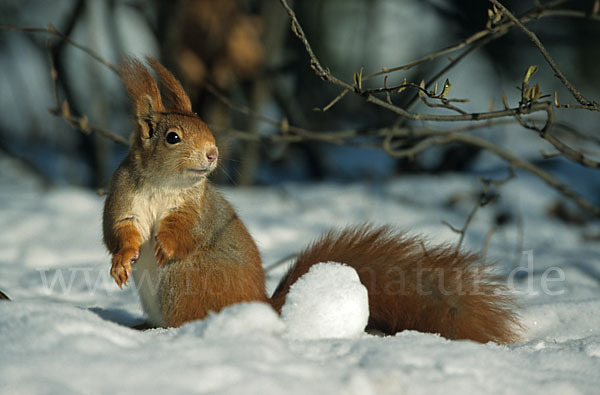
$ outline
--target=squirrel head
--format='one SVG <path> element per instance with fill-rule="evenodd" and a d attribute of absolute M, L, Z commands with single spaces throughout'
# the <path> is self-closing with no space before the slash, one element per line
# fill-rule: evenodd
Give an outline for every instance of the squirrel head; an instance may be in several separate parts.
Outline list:
<path fill-rule="evenodd" d="M 121 77 L 133 104 L 133 113 L 136 127 L 132 137 L 130 152 L 140 173 L 145 178 L 162 185 L 191 186 L 203 180 L 216 168 L 218 153 L 214 137 L 207 125 L 192 111 L 190 100 L 179 81 L 163 66 L 157 61 L 151 58 L 146 58 L 147 63 L 152 67 L 163 86 L 167 105 L 163 103 L 157 83 L 147 68 L 139 60 L 129 58 L 121 63 Z"/>

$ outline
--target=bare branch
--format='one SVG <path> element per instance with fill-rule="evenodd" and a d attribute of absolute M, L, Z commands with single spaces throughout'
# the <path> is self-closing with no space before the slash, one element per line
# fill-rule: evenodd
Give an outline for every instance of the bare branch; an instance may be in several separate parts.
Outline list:
<path fill-rule="evenodd" d="M 458 229 L 445 221 L 441 222 L 448 226 L 454 232 L 461 235 L 457 244 L 456 251 L 459 251 L 466 235 L 467 230 L 474 218 L 478 210 L 491 202 L 495 198 L 488 196 L 488 192 L 491 186 L 500 186 L 504 185 L 516 177 L 512 168 L 509 168 L 509 175 L 504 179 L 496 180 L 485 178 L 479 178 L 483 185 L 477 203 L 471 211 L 466 220 L 462 228 Z M 487 236 L 491 237 L 492 230 L 489 231 Z"/>
<path fill-rule="evenodd" d="M 292 31 L 301 40 L 308 54 L 311 68 L 321 78 L 344 89 L 333 101 L 323 108 L 324 112 L 341 99 L 347 92 L 351 91 L 364 97 L 366 101 L 391 111 L 407 119 L 423 121 L 469 121 L 471 125 L 445 130 L 399 128 L 386 128 L 367 132 L 354 130 L 344 131 L 312 131 L 290 125 L 285 119 L 277 121 L 256 113 L 244 106 L 237 105 L 209 86 L 209 91 L 231 108 L 244 114 L 275 126 L 280 131 L 269 136 L 251 135 L 245 132 L 228 129 L 228 134 L 236 138 L 254 141 L 289 142 L 312 140 L 336 144 L 354 144 L 364 146 L 375 146 L 375 143 L 356 143 L 356 138 L 362 136 L 370 137 L 379 143 L 388 154 L 395 157 L 412 156 L 431 146 L 455 142 L 473 145 L 497 154 L 513 167 L 524 169 L 542 180 L 575 202 L 582 208 L 600 216 L 600 209 L 580 196 L 548 173 L 533 164 L 518 157 L 509 151 L 486 140 L 472 135 L 462 133 L 462 131 L 472 130 L 488 125 L 494 120 L 513 117 L 524 126 L 536 131 L 570 159 L 589 167 L 598 168 L 598 163 L 587 158 L 581 153 L 569 147 L 549 133 L 554 121 L 553 103 L 533 101 L 522 103 L 517 107 L 502 110 L 477 113 L 466 113 L 449 104 L 451 100 L 441 100 L 441 104 L 433 103 L 436 107 L 443 107 L 460 113 L 455 115 L 420 114 L 411 112 L 394 105 L 391 100 L 385 101 L 376 96 L 379 91 L 389 94 L 387 86 L 382 90 L 362 91 L 360 84 L 351 85 L 333 76 L 330 71 L 322 66 L 313 51 L 294 13 L 285 0 L 279 0 L 290 16 L 292 23 Z M 68 101 L 60 105 L 56 83 L 58 76 L 51 58 L 51 74 L 57 107 L 52 112 L 63 117 L 69 124 L 85 133 L 96 132 L 110 139 L 127 144 L 125 139 L 109 131 L 89 124 L 86 116 L 75 116 L 70 113 Z M 468 43 L 458 46 L 455 50 L 471 45 L 462 54 L 443 69 L 440 73 L 444 72 L 455 65 L 470 52 L 487 43 L 513 25 L 520 26 L 512 19 L 490 30 L 496 34 L 487 33 L 471 37 Z M 118 69 L 88 48 L 75 42 L 51 26 L 46 29 L 0 25 L 0 29 L 19 30 L 27 32 L 51 34 L 83 51 L 119 75 Z M 525 123 L 521 117 L 544 111 L 548 115 L 544 126 L 540 128 Z M 550 16 L 559 15 L 548 13 L 552 10 L 542 9 L 537 14 L 531 13 L 519 21 L 522 26 L 528 18 L 533 19 L 538 18 L 545 13 Z M 420 139 L 417 144 L 407 149 L 397 149 L 398 138 L 402 141 Z M 419 86 L 427 97 L 437 99 L 434 95 Z M 551 3 L 558 4 L 565 1 L 561 0 Z M 361 82 L 368 78 L 360 76 Z M 549 2 L 545 7 L 551 7 Z"/>
<path fill-rule="evenodd" d="M 128 140 L 117 134 L 109 130 L 90 124 L 86 115 L 76 116 L 71 113 L 68 101 L 66 99 L 61 106 L 57 83 L 59 79 L 58 71 L 57 71 L 51 49 L 50 41 L 49 38 L 46 42 L 46 46 L 50 68 L 50 73 L 54 95 L 56 107 L 49 110 L 51 114 L 60 116 L 70 125 L 75 129 L 87 134 L 96 133 L 108 139 L 121 144 L 127 145 L 129 144 Z M 90 54 L 90 52 L 87 48 L 77 44 L 77 48 L 84 50 L 86 53 Z M 102 60 L 102 63 L 106 65 L 108 63 Z M 58 36 L 62 38 L 63 34 Z"/>
<path fill-rule="evenodd" d="M 556 76 L 571 93 L 578 103 L 590 110 L 600 111 L 600 105 L 597 103 L 586 98 L 571 84 L 559 68 L 554 59 L 550 55 L 535 33 L 530 30 L 517 18 L 498 0 L 488 0 L 493 4 L 517 26 L 521 30 L 525 33 L 529 39 L 533 42 L 552 69 Z"/>
<path fill-rule="evenodd" d="M 51 24 L 46 28 L 22 26 L 8 25 L 2 24 L 0 26 L 0 30 L 18 31 L 34 33 L 39 33 L 52 35 L 57 37 L 76 48 L 84 52 L 97 61 L 107 67 L 118 75 L 119 75 L 119 71 L 112 63 L 107 61 L 90 48 L 82 45 L 60 32 Z"/>
<path fill-rule="evenodd" d="M 515 117 L 523 127 L 537 132 L 541 138 L 547 141 L 551 144 L 561 153 L 566 157 L 574 162 L 578 163 L 589 168 L 600 169 L 600 162 L 590 159 L 582 152 L 572 148 L 553 135 L 551 131 L 555 121 L 554 118 L 554 113 L 550 106 L 547 110 L 548 120 L 543 128 L 539 128 L 534 125 L 525 122 L 517 114 Z"/>
<path fill-rule="evenodd" d="M 389 147 L 395 132 L 391 132 L 384 140 L 383 147 L 390 156 L 401 157 L 411 156 L 424 149 L 434 145 L 447 144 L 453 142 L 460 142 L 471 145 L 493 152 L 508 162 L 511 166 L 525 170 L 544 181 L 567 197 L 571 199 L 584 210 L 589 211 L 600 217 L 600 209 L 551 175 L 533 164 L 520 158 L 509 151 L 486 140 L 475 136 L 458 133 L 452 133 L 442 136 L 437 133 L 437 137 L 420 142 L 417 146 L 406 150 L 395 151 Z M 547 135 L 554 119 L 553 115 L 552 102 L 531 102 L 526 106 L 510 109 L 480 113 L 453 115 L 433 115 L 412 113 L 378 98 L 372 94 L 366 94 L 366 100 L 406 118 L 414 120 L 469 121 L 485 120 L 508 116 L 518 117 L 538 111 L 546 111 L 549 115 L 543 130 L 543 134 Z M 360 94 L 356 86 L 352 87 L 332 76 L 329 70 L 325 70 L 316 57 L 293 11 L 285 0 L 279 0 L 292 19 L 292 29 L 295 34 L 302 42 L 310 59 L 311 66 L 320 78 Z M 511 21 L 518 26 L 523 26 L 521 22 L 512 15 Z M 489 0 L 500 5 L 496 0 Z M 564 1 L 557 1 L 556 5 Z"/>
<path fill-rule="evenodd" d="M 345 82 L 340 80 L 333 76 L 331 74 L 329 70 L 324 68 L 323 67 L 315 55 L 310 44 L 307 39 L 303 30 L 296 17 L 295 13 L 287 3 L 285 0 L 280 0 L 281 3 L 286 10 L 291 20 L 291 28 L 294 33 L 300 40 L 304 46 L 307 53 L 308 53 L 310 61 L 310 66 L 321 79 L 326 80 L 332 83 L 340 86 L 348 90 L 353 90 L 353 87 Z"/>
<path fill-rule="evenodd" d="M 383 74 L 388 74 L 397 71 L 408 70 L 421 64 L 426 63 L 462 49 L 473 44 L 479 43 L 486 40 L 488 43 L 490 38 L 499 38 L 508 32 L 514 25 L 514 21 L 507 21 L 499 25 L 482 30 L 473 34 L 464 40 L 458 43 L 445 48 L 404 65 L 395 67 L 388 68 L 384 67 L 381 71 L 365 76 L 362 80 L 367 80 Z M 520 19 L 523 23 L 549 16 L 562 16 L 567 17 L 590 18 L 586 14 L 578 11 L 560 10 L 550 10 L 547 8 L 553 8 L 568 1 L 569 0 L 558 0 L 547 3 L 542 9 L 538 7 L 525 13 Z"/>

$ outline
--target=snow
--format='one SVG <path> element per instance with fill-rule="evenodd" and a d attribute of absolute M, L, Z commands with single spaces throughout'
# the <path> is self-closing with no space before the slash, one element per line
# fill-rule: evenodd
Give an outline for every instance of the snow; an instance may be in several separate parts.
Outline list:
<path fill-rule="evenodd" d="M 407 331 L 386 338 L 357 332 L 358 323 L 336 319 L 329 335 L 301 339 L 297 332 L 316 332 L 324 322 L 307 311 L 296 310 L 281 319 L 265 304 L 251 303 L 232 306 L 201 321 L 188 323 L 177 329 L 132 330 L 128 326 L 143 322 L 143 313 L 132 285 L 121 291 L 109 276 L 109 257 L 101 243 L 101 214 L 103 198 L 88 191 L 68 187 L 47 188 L 13 162 L 0 156 L 0 285 L 13 301 L 0 303 L 0 394 L 140 393 L 381 394 L 541 394 L 596 394 L 600 385 L 600 230 L 597 222 L 576 228 L 547 217 L 546 210 L 558 195 L 534 179 L 523 174 L 500 189 L 501 199 L 479 210 L 465 238 L 465 248 L 481 249 L 497 210 L 510 210 L 513 220 L 493 233 L 486 255 L 506 277 L 513 271 L 511 285 L 520 300 L 519 314 L 525 327 L 522 342 L 507 346 L 448 340 L 436 335 Z M 266 266 L 296 252 L 328 228 L 364 222 L 385 223 L 426 235 L 433 242 L 457 243 L 457 236 L 442 221 L 461 227 L 482 188 L 473 175 L 402 177 L 384 184 L 352 184 L 288 185 L 276 188 L 224 188 L 224 192 L 256 238 Z M 332 295 L 339 291 L 354 299 L 357 310 L 365 307 L 356 280 L 347 267 L 327 264 L 315 269 L 295 289 L 298 305 L 316 303 L 320 281 L 330 281 Z M 268 272 L 268 289 L 271 293 L 287 267 L 282 265 Z M 336 315 L 343 302 L 323 297 L 324 308 Z M 337 338 L 331 335 L 346 323 L 353 334 Z M 364 311 L 351 311 L 350 317 L 364 319 Z"/>
<path fill-rule="evenodd" d="M 361 337 L 368 322 L 369 314 L 368 295 L 367 290 L 360 281 L 357 272 L 351 267 L 335 262 L 322 262 L 311 267 L 308 272 L 298 279 L 291 287 L 281 311 L 281 316 L 286 325 L 288 337 L 298 339 L 345 338 L 352 338 Z"/>

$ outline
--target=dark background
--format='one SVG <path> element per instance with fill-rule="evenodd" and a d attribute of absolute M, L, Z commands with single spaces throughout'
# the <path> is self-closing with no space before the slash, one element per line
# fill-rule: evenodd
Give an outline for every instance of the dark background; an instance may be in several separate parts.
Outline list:
<path fill-rule="evenodd" d="M 381 181 L 408 173 L 483 172 L 507 167 L 505 163 L 468 146 L 448 146 L 430 150 L 410 160 L 389 158 L 382 150 L 353 146 L 339 146 L 308 141 L 290 144 L 268 142 L 250 143 L 227 136 L 228 128 L 269 137 L 277 128 L 234 110 L 206 90 L 209 85 L 233 101 L 274 120 L 287 119 L 290 124 L 316 131 L 361 130 L 368 131 L 395 124 L 397 116 L 350 94 L 325 113 L 313 109 L 327 105 L 341 89 L 319 79 L 309 67 L 306 52 L 290 31 L 290 21 L 278 0 L 190 0 L 166 1 L 107 0 L 97 1 L 67 0 L 13 0 L 0 2 L 0 24 L 45 27 L 51 23 L 59 31 L 115 64 L 126 55 L 152 55 L 180 77 L 193 102 L 194 110 L 212 126 L 219 140 L 224 160 L 214 181 L 239 185 L 324 180 L 349 181 Z M 83 134 L 49 111 L 55 107 L 46 42 L 50 38 L 50 51 L 57 67 L 59 100 L 67 99 L 73 114 L 86 115 L 93 124 L 127 137 L 132 126 L 127 98 L 117 76 L 106 67 L 57 38 L 48 35 L 2 30 L 0 34 L 0 149 L 3 154 L 18 158 L 50 184 L 73 184 L 93 188 L 105 187 L 127 147 L 98 136 Z M 315 0 L 295 2 L 294 7 L 319 60 L 337 76 L 351 83 L 353 73 L 364 67 L 366 74 L 388 67 L 404 64 L 462 40 L 485 27 L 489 3 L 481 0 Z M 526 35 L 516 29 L 478 51 L 445 76 L 453 81 L 452 95 L 471 99 L 468 111 L 486 111 L 491 100 L 498 108 L 503 91 L 514 104 L 523 75 L 529 64 L 541 65 L 536 77 L 546 94 L 557 89 L 562 100 L 573 102 Z M 527 25 L 537 33 L 564 72 L 582 92 L 592 98 L 599 97 L 600 22 L 578 18 L 546 18 Z M 598 174 L 560 158 L 546 159 L 540 153 L 549 147 L 530 132 L 516 125 L 490 131 L 481 134 L 569 180 L 580 192 L 597 202 L 600 195 Z M 559 123 L 597 139 L 599 114 L 578 110 L 558 111 Z M 448 62 L 447 56 L 405 72 L 391 74 L 389 83 L 427 79 Z M 536 6 L 537 1 L 503 1 L 516 15 Z M 593 1 L 565 1 L 568 9 L 592 10 Z M 408 103 L 412 93 L 398 98 L 394 104 Z M 599 152 L 592 146 L 589 155 Z M 381 87 L 382 79 L 372 81 Z"/>

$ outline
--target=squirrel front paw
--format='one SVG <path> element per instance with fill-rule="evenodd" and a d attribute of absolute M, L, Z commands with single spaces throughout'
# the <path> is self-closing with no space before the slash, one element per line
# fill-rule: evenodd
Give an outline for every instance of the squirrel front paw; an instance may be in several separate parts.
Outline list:
<path fill-rule="evenodd" d="M 170 235 L 172 234 L 165 232 L 159 232 L 155 237 L 156 243 L 154 251 L 155 256 L 159 266 L 165 265 L 168 261 L 174 257 L 177 246 L 177 242 L 175 238 Z"/>
<path fill-rule="evenodd" d="M 193 229 L 196 213 L 192 210 L 190 214 L 184 208 L 169 215 L 162 220 L 155 238 L 156 243 L 154 253 L 159 266 L 163 266 L 171 260 L 175 259 L 179 260 L 184 258 L 193 251 L 194 247 L 198 244 L 194 237 L 195 233 Z"/>
<path fill-rule="evenodd" d="M 127 281 L 132 272 L 132 264 L 136 262 L 139 257 L 139 250 L 134 248 L 123 248 L 114 254 L 112 260 L 112 265 L 110 273 L 112 277 L 121 289 L 123 285 L 127 285 Z"/>

